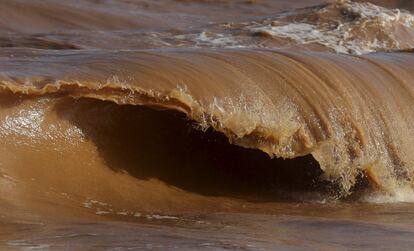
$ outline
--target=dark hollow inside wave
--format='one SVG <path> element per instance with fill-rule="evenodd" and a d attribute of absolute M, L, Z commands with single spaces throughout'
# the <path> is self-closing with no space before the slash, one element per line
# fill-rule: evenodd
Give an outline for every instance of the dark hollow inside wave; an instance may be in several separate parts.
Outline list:
<path fill-rule="evenodd" d="M 244 148 L 230 144 L 227 138 L 222 134 L 210 129 L 203 131 L 196 128 L 196 124 L 188 119 L 181 113 L 172 111 L 161 111 L 142 106 L 122 105 L 91 99 L 63 99 L 55 108 L 60 117 L 69 121 L 81 129 L 89 140 L 93 141 L 96 145 L 101 156 L 110 168 L 119 172 L 125 172 L 139 179 L 158 179 L 170 185 L 195 193 L 210 196 L 228 196 L 240 198 L 250 198 L 256 200 L 268 200 L 283 199 L 289 197 L 282 191 L 297 192 L 329 192 L 332 188 L 332 184 L 322 181 L 322 172 L 318 164 L 311 155 L 290 160 L 272 159 L 264 153 L 258 150 Z"/>

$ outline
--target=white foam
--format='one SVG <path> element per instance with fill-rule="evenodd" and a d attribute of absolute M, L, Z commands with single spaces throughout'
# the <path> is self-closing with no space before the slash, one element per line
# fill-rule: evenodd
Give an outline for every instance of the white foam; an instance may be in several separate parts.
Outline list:
<path fill-rule="evenodd" d="M 203 31 L 194 39 L 196 43 L 196 47 L 202 46 L 215 47 L 226 47 L 230 48 L 237 47 L 244 47 L 240 44 L 241 43 L 234 38 L 231 34 L 211 33 L 210 33 Z"/>
<path fill-rule="evenodd" d="M 386 193 L 379 191 L 372 192 L 365 195 L 362 199 L 362 201 L 372 203 L 382 204 L 397 203 L 414 203 L 414 191 L 411 187 L 407 186 L 403 186 L 396 189 L 391 193 Z"/>
<path fill-rule="evenodd" d="M 347 1 L 340 6 L 357 17 L 355 20 L 348 21 L 338 24 L 334 19 L 331 23 L 324 20 L 321 22 L 312 22 L 306 17 L 299 21 L 292 22 L 274 22 L 264 25 L 254 25 L 250 27 L 250 31 L 266 33 L 272 36 L 291 39 L 300 44 L 309 44 L 314 43 L 323 45 L 332 49 L 339 53 L 352 54 L 364 54 L 382 50 L 407 49 L 400 45 L 399 38 L 393 34 L 393 27 L 400 25 L 414 30 L 414 16 L 407 12 L 403 12 L 397 9 L 391 10 L 368 3 L 356 3 Z M 365 31 L 370 24 L 379 30 L 375 34 L 367 35 Z M 309 15 L 314 14 L 321 15 L 331 10 L 327 10 L 333 6 L 329 6 L 316 12 L 310 12 Z M 291 13 L 292 18 L 297 13 Z"/>
<path fill-rule="evenodd" d="M 153 215 L 146 215 L 146 218 L 149 220 L 155 219 L 158 220 L 175 220 L 179 219 L 178 217 L 165 215 L 151 214 Z"/>

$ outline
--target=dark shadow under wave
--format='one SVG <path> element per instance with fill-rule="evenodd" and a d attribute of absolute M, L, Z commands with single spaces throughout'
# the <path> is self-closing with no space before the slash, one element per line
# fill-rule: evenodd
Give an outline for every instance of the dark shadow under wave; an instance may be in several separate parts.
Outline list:
<path fill-rule="evenodd" d="M 157 111 L 143 106 L 122 105 L 91 99 L 82 99 L 75 101 L 71 99 L 66 99 L 57 104 L 56 109 L 60 117 L 69 121 L 84 132 L 87 138 L 93 141 L 102 157 L 110 168 L 119 172 L 125 172 L 139 179 L 158 179 L 168 184 L 194 193 L 211 196 L 249 197 L 258 200 L 274 201 L 289 197 L 289 194 L 282 195 L 284 191 L 297 192 L 321 192 L 334 194 L 333 185 L 321 179 L 323 173 L 318 164 L 311 155 L 290 160 L 272 159 L 266 154 L 258 150 L 243 148 L 229 143 L 227 137 L 211 129 L 204 131 L 197 129 L 195 124 L 187 119 L 183 114 L 172 111 Z"/>

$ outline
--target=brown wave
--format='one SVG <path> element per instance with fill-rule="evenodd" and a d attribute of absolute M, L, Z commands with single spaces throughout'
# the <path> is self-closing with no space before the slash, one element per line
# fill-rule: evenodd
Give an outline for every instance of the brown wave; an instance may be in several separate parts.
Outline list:
<path fill-rule="evenodd" d="M 354 202 L 414 202 L 413 182 L 414 58 L 413 54 L 414 16 L 404 9 L 413 10 L 412 2 L 401 0 L 386 1 L 258 0 L 86 0 L 68 1 L 46 0 L 11 0 L 0 2 L 0 236 L 4 249 L 23 248 L 56 248 L 88 246 L 95 248 L 160 248 L 172 246 L 193 247 L 247 248 L 309 246 L 346 247 L 347 238 L 366 248 L 368 239 L 376 247 L 385 241 L 370 238 L 377 235 L 379 227 L 395 240 L 412 240 L 406 230 L 411 227 L 408 215 L 411 205 L 376 205 Z M 331 224 L 342 241 L 333 243 L 326 235 L 326 223 Z M 297 242 L 297 228 L 312 235 L 306 240 Z M 362 227 L 367 229 L 365 235 L 358 235 Z M 385 245 L 404 246 L 390 241 Z M 275 225 L 280 231 L 274 237 Z"/>
<path fill-rule="evenodd" d="M 95 215 L 125 215 L 138 218 L 144 212 L 220 211 L 267 210 L 265 204 L 277 201 L 312 201 L 322 198 L 363 196 L 368 187 L 393 196 L 403 193 L 412 194 L 413 166 L 413 94 L 412 14 L 383 8 L 371 4 L 337 1 L 303 9 L 292 9 L 321 3 L 321 1 L 122 1 L 83 1 L 71 2 L 45 1 L 4 1 L 0 14 L 0 196 L 3 214 L 12 219 L 21 213 L 24 219 L 37 216 L 36 211 L 52 217 Z M 329 48 L 346 53 L 388 52 L 354 56 L 331 53 Z M 293 38 L 273 30 L 292 24 L 297 25 L 287 31 Z M 318 41 L 306 39 L 319 31 Z M 409 6 L 397 0 L 392 7 Z M 350 37 L 340 37 L 342 31 L 349 31 Z M 226 11 L 226 15 L 217 15 L 217 10 Z"/>
<path fill-rule="evenodd" d="M 211 128 L 226 135 L 231 143 L 247 148 L 260 149 L 269 155 L 289 159 L 311 154 L 319 163 L 327 180 L 339 181 L 345 193 L 349 191 L 361 173 L 367 175 L 371 181 L 387 191 L 392 192 L 402 186 L 411 186 L 413 160 L 411 154 L 413 143 L 411 138 L 413 113 L 411 108 L 413 100 L 412 73 L 412 53 L 378 54 L 358 57 L 344 56 L 326 53 L 298 53 L 282 51 L 218 50 L 147 51 L 83 52 L 60 54 L 40 51 L 24 52 L 25 57 L 19 57 L 21 51 L 15 50 L 13 58 L 2 59 L 5 69 L 1 75 L 1 85 L 3 92 L 30 95 L 58 94 L 77 98 L 84 97 L 112 101 L 118 104 L 131 104 L 176 110 L 184 113 L 202 128 Z"/>

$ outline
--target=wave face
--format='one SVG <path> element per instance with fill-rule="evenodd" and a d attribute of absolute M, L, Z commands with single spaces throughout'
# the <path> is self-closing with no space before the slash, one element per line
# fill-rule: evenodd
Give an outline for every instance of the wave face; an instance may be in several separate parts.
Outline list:
<path fill-rule="evenodd" d="M 112 101 L 118 104 L 144 105 L 183 112 L 203 128 L 211 127 L 227 136 L 232 144 L 262 150 L 272 157 L 291 158 L 312 154 L 319 163 L 327 179 L 340 182 L 345 193 L 354 185 L 357 176 L 364 172 L 374 184 L 392 192 L 399 186 L 409 186 L 413 165 L 411 151 L 413 145 L 411 123 L 414 115 L 411 108 L 413 104 L 412 69 L 413 58 L 411 53 L 374 54 L 361 57 L 355 57 L 319 52 L 291 52 L 271 50 L 193 50 L 167 51 L 67 52 L 63 55 L 59 52 L 24 52 L 24 58 L 16 56 L 23 51 L 16 50 L 13 57 L 0 62 L 9 70 L 4 71 L 0 81 L 3 91 L 19 94 L 43 96 L 47 94 L 64 95 L 78 98 L 85 97 Z M 3 131 L 21 127 L 15 122 L 6 122 Z M 49 64 L 46 69 L 38 66 Z"/>
<path fill-rule="evenodd" d="M 364 198 L 373 201 L 411 201 L 413 196 L 414 160 L 414 109 L 414 17 L 409 11 L 382 7 L 366 2 L 336 1 L 328 3 L 317 1 L 131 1 L 16 1 L 4 2 L 0 14 L 0 183 L 4 214 L 11 218 L 36 217 L 22 209 L 45 215 L 52 209 L 54 217 L 92 215 L 141 217 L 142 211 L 202 211 L 239 210 L 243 207 L 258 208 L 257 203 L 277 200 L 322 201 L 327 198 Z M 410 7 L 395 0 L 393 7 Z M 229 11 L 225 15 L 216 15 L 218 9 Z M 146 218 L 162 217 L 148 214 Z M 381 195 L 372 199 L 372 193 Z"/>

